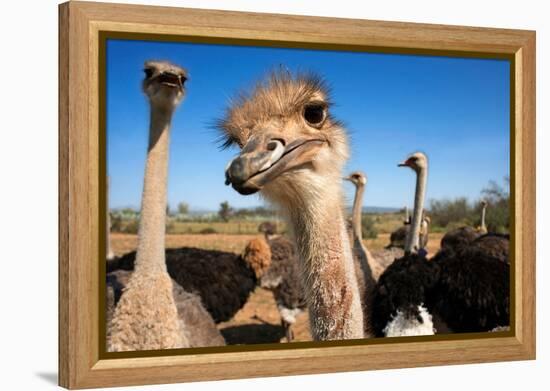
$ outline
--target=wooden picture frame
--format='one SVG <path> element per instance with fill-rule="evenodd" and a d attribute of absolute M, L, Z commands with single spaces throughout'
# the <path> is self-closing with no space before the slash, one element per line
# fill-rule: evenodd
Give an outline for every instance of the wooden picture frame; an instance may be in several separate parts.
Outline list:
<path fill-rule="evenodd" d="M 70 2 L 59 5 L 59 311 L 59 385 L 69 388 L 84 388 L 302 374 L 533 359 L 535 354 L 535 32 L 530 31 L 265 14 L 81 2 Z M 512 237 L 512 319 L 510 331 L 493 335 L 453 335 L 437 339 L 405 337 L 389 341 L 374 340 L 367 343 L 341 343 L 331 342 L 270 349 L 229 347 L 218 351 L 198 351 L 186 354 L 123 355 L 105 358 L 100 349 L 101 332 L 98 327 L 101 318 L 98 298 L 103 295 L 100 273 L 100 250 L 106 245 L 100 227 L 105 225 L 100 212 L 105 206 L 104 178 L 105 162 L 101 124 L 102 120 L 100 66 L 102 55 L 100 43 L 105 34 L 169 40 L 184 40 L 196 42 L 235 42 L 243 44 L 416 54 L 509 59 L 511 64 L 511 179 L 513 232 Z"/>

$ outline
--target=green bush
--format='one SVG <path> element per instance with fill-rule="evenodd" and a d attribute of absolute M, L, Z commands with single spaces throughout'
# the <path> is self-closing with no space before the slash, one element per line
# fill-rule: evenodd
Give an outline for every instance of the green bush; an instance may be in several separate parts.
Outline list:
<path fill-rule="evenodd" d="M 122 221 L 121 217 L 112 213 L 110 213 L 110 224 L 111 222 L 110 231 L 113 232 L 121 232 L 122 230 Z"/>
<path fill-rule="evenodd" d="M 459 198 L 452 200 L 445 199 L 443 200 L 430 200 L 429 215 L 430 215 L 434 226 L 446 227 L 451 223 L 455 223 L 463 225 L 469 225 L 469 218 L 471 214 L 471 210 L 466 198 Z"/>
<path fill-rule="evenodd" d="M 503 233 L 509 232 L 510 212 L 510 207 L 509 192 L 505 189 L 509 187 L 509 177 L 504 178 L 505 187 L 500 186 L 496 182 L 492 181 L 489 184 L 482 192 L 484 198 L 488 203 L 486 214 L 486 224 L 489 231 Z"/>
<path fill-rule="evenodd" d="M 362 215 L 362 232 L 363 238 L 367 239 L 373 239 L 377 238 L 378 234 L 378 231 L 375 226 L 375 219 L 368 215 L 364 215 L 363 217 Z"/>
<path fill-rule="evenodd" d="M 167 220 L 166 225 L 166 233 L 173 234 L 171 233 L 175 233 L 175 225 L 174 221 L 170 219 L 171 220 Z"/>
<path fill-rule="evenodd" d="M 486 225 L 489 232 L 496 232 L 505 233 L 509 231 L 509 221 L 510 217 L 509 202 L 509 192 L 505 189 L 509 187 L 509 179 L 505 178 L 505 186 L 503 187 L 492 181 L 482 190 L 480 199 L 471 204 L 464 198 L 459 198 L 452 200 L 430 200 L 428 215 L 432 218 L 431 231 L 444 230 L 446 231 L 463 226 L 479 227 L 481 224 L 481 209 L 482 211 L 481 199 L 487 201 L 488 205 L 486 211 Z"/>
<path fill-rule="evenodd" d="M 122 231 L 123 233 L 136 234 L 138 233 L 139 225 L 139 220 L 135 219 L 125 222 L 127 223 L 125 224 L 124 225 Z"/>

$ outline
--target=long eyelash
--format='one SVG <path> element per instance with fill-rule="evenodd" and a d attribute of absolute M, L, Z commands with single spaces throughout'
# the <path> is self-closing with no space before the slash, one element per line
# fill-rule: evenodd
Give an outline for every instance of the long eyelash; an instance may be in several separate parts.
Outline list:
<path fill-rule="evenodd" d="M 235 145 L 238 145 L 238 140 L 232 135 L 228 131 L 224 119 L 217 119 L 210 123 L 208 127 L 216 133 L 216 136 L 213 141 L 217 145 L 219 150 L 225 150 Z"/>
<path fill-rule="evenodd" d="M 225 150 L 233 146 L 238 144 L 237 140 L 234 137 L 230 136 L 222 136 L 218 139 L 219 145 L 220 143 L 219 148 L 221 150 Z"/>

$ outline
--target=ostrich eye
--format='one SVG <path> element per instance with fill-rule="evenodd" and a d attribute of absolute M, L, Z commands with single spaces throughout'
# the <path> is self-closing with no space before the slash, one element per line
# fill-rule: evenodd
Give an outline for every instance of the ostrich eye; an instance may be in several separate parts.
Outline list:
<path fill-rule="evenodd" d="M 326 117 L 326 105 L 322 103 L 313 103 L 305 106 L 303 113 L 303 116 L 307 123 L 314 126 L 320 126 L 324 121 Z"/>
<path fill-rule="evenodd" d="M 153 70 L 149 68 L 145 68 L 144 71 L 145 75 L 147 79 L 151 78 L 153 74 Z"/>
<path fill-rule="evenodd" d="M 183 87 L 184 83 L 189 79 L 186 76 L 182 75 L 180 75 L 181 84 Z"/>

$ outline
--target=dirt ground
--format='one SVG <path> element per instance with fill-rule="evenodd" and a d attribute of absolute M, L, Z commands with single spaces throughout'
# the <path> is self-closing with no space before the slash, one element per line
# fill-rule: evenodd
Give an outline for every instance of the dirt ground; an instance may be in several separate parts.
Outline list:
<path fill-rule="evenodd" d="M 231 320 L 217 325 L 228 344 L 246 344 L 283 342 L 284 333 L 280 323 L 280 317 L 272 293 L 258 286 L 245 305 Z M 235 252 L 240 253 L 249 241 L 258 235 L 201 234 L 175 234 L 166 236 L 166 248 L 172 248 L 188 246 Z M 113 233 L 110 238 L 115 255 L 122 255 L 135 249 L 137 245 L 137 235 Z M 297 322 L 293 327 L 295 341 L 310 341 L 309 321 L 307 311 L 298 316 Z M 382 248 L 389 243 L 389 234 L 379 234 L 377 239 L 365 240 L 370 249 L 374 250 Z M 437 252 L 442 235 L 431 233 L 427 248 L 430 256 Z"/>

